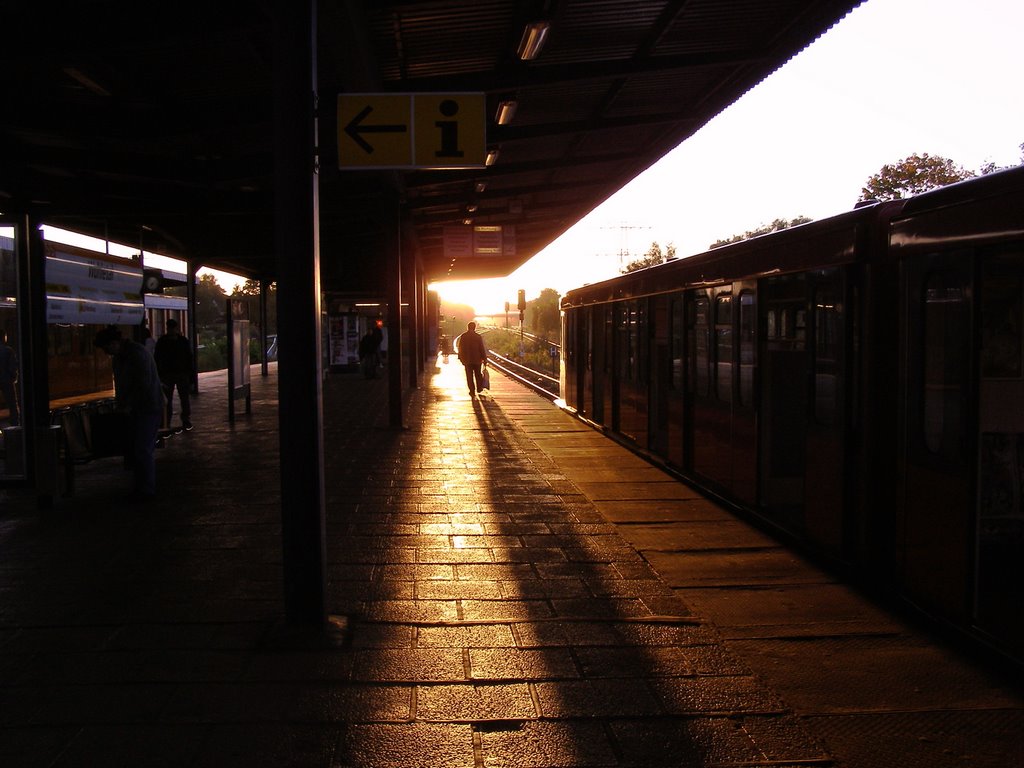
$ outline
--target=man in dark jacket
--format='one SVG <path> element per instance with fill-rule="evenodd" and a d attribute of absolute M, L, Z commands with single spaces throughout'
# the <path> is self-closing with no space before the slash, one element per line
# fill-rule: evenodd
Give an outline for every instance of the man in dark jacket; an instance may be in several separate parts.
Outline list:
<path fill-rule="evenodd" d="M 154 356 L 164 390 L 166 405 L 166 426 L 170 430 L 173 413 L 173 395 L 176 387 L 180 402 L 182 428 L 190 431 L 194 426 L 190 419 L 190 392 L 193 374 L 193 357 L 191 345 L 188 339 L 179 333 L 177 320 L 169 319 L 167 323 L 167 332 L 157 341 Z"/>
<path fill-rule="evenodd" d="M 155 459 L 156 437 L 163 405 L 163 396 L 160 379 L 152 355 L 140 344 L 124 338 L 115 326 L 109 326 L 96 335 L 94 345 L 111 355 L 115 388 L 115 403 L 118 411 L 128 414 L 130 427 L 128 436 L 129 444 L 127 457 L 134 472 L 135 483 L 134 495 L 137 500 L 144 501 L 154 497 L 156 488 Z"/>
<path fill-rule="evenodd" d="M 460 336 L 457 341 L 458 355 L 460 362 L 464 365 L 468 390 L 471 397 L 475 397 L 477 393 L 484 388 L 482 365 L 486 362 L 487 352 L 483 339 L 476 331 L 476 322 L 470 322 L 467 327 L 467 331 Z"/>

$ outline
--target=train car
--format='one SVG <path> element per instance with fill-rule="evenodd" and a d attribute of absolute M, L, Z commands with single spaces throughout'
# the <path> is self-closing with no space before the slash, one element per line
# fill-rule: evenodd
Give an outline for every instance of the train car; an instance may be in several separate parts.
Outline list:
<path fill-rule="evenodd" d="M 1024 569 L 1024 171 L 1014 168 L 901 201 L 868 205 L 846 213 L 570 291 L 563 299 L 563 399 L 575 413 L 706 490 L 760 519 L 766 526 L 841 565 L 850 575 L 900 596 L 938 621 L 986 644 L 1024 667 L 1024 604 L 1019 587 Z"/>
<path fill-rule="evenodd" d="M 134 261 L 52 241 L 44 241 L 46 280 L 47 343 L 50 401 L 106 396 L 113 389 L 109 358 L 93 346 L 94 333 L 109 324 L 118 326 L 126 337 L 140 337 L 143 327 L 149 327 L 156 337 L 162 333 L 167 319 L 173 317 L 183 329 L 189 327 L 186 297 L 142 293 L 144 269 Z M 13 237 L 0 230 L 0 335 L 16 350 L 20 339 L 17 308 L 17 274 Z M 184 284 L 184 276 L 160 270 L 170 285 Z"/>

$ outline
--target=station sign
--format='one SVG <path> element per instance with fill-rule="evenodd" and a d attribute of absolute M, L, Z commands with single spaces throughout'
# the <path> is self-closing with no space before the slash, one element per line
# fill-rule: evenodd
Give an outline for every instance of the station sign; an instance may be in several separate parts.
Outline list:
<path fill-rule="evenodd" d="M 446 260 L 476 257 L 512 257 L 516 256 L 515 227 L 495 225 L 453 225 L 444 227 L 443 235 L 444 255 Z"/>
<path fill-rule="evenodd" d="M 486 99 L 484 93 L 361 93 L 357 94 L 339 94 L 337 104 L 339 169 L 344 170 L 379 169 L 451 169 L 484 167 L 486 155 Z"/>
<path fill-rule="evenodd" d="M 130 261 L 100 254 L 86 255 L 64 250 L 57 246 L 47 248 L 45 259 L 45 279 L 47 318 L 49 324 L 137 325 L 144 319 L 144 301 L 141 291 L 144 270 Z"/>

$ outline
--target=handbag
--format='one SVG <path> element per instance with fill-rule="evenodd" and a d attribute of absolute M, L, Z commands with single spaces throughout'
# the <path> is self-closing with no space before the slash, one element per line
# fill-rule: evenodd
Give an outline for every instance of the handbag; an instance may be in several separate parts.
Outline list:
<path fill-rule="evenodd" d="M 490 377 L 488 368 L 484 367 L 482 371 L 482 375 L 483 389 L 490 390 Z"/>

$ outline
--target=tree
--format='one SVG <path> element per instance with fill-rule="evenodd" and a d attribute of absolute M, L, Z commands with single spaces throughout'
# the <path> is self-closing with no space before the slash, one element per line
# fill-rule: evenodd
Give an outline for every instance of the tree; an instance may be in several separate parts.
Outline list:
<path fill-rule="evenodd" d="M 259 309 L 260 283 L 258 280 L 247 279 L 245 283 L 237 287 L 232 295 L 232 299 L 245 299 L 249 305 L 249 316 L 255 330 L 260 320 Z M 267 286 L 266 304 L 267 308 L 267 333 L 275 333 L 277 328 L 276 319 L 276 281 Z"/>
<path fill-rule="evenodd" d="M 670 261 L 676 258 L 676 249 L 673 243 L 668 244 L 664 252 L 659 244 L 655 241 L 651 245 L 643 257 L 628 263 L 625 267 L 621 269 L 621 273 L 628 273 Z"/>
<path fill-rule="evenodd" d="M 212 274 L 205 274 L 200 276 L 196 288 L 196 326 L 201 329 L 224 324 L 225 303 L 226 294 Z"/>
<path fill-rule="evenodd" d="M 861 191 L 860 201 L 876 200 L 883 201 L 901 199 L 932 189 L 974 177 L 976 173 L 956 165 L 952 160 L 938 156 L 932 156 L 926 153 L 921 155 L 915 154 L 895 163 L 884 165 L 879 172 L 868 179 Z"/>
<path fill-rule="evenodd" d="M 536 335 L 548 338 L 557 337 L 560 332 L 560 294 L 554 289 L 544 288 L 537 299 L 527 302 L 527 318 L 530 331 Z"/>
<path fill-rule="evenodd" d="M 727 239 L 721 239 L 711 244 L 708 248 L 713 249 L 733 243 L 739 242 L 763 235 L 784 230 L 805 223 L 812 222 L 811 218 L 801 215 L 799 215 L 791 220 L 780 218 L 775 219 L 771 224 L 763 225 L 757 228 L 738 235 L 735 235 Z"/>
<path fill-rule="evenodd" d="M 1007 169 L 1016 166 L 997 166 L 994 162 L 990 161 L 982 166 L 979 171 L 979 175 L 987 175 L 998 171 L 1007 170 Z M 1024 164 L 1024 142 L 1020 146 L 1021 153 L 1022 152 L 1020 164 Z"/>

